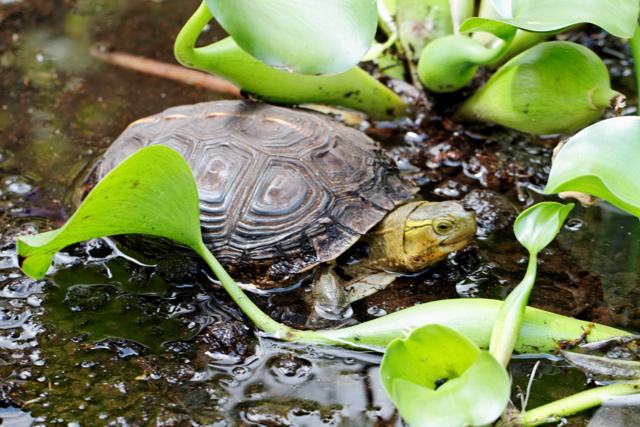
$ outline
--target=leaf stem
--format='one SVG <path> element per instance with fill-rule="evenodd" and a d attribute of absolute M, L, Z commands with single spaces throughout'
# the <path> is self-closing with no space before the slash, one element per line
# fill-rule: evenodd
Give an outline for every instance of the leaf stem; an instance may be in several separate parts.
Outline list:
<path fill-rule="evenodd" d="M 562 417 L 569 416 L 602 404 L 615 397 L 640 393 L 640 381 L 633 381 L 633 382 L 613 384 L 584 391 L 550 403 L 526 412 L 522 413 L 520 417 L 521 425 L 528 427 L 536 426 L 548 423 L 555 423 L 561 420 Z"/>
<path fill-rule="evenodd" d="M 475 0 L 450 0 L 450 5 L 451 15 L 453 23 L 454 34 L 459 34 L 459 30 L 462 23 L 467 19 L 473 16 L 475 5 Z"/>
<path fill-rule="evenodd" d="M 179 63 L 191 68 L 201 68 L 200 64 L 203 60 L 201 54 L 195 46 L 200 35 L 204 28 L 213 17 L 210 11 L 203 1 L 194 13 L 183 27 L 176 38 L 174 45 L 174 54 Z"/>
<path fill-rule="evenodd" d="M 634 66 L 636 82 L 636 95 L 637 99 L 636 104 L 638 105 L 637 112 L 640 116 L 640 104 L 638 104 L 640 97 L 640 23 L 638 23 L 633 36 L 630 40 L 630 45 L 631 51 L 634 61 Z"/>
<path fill-rule="evenodd" d="M 395 46 L 406 72 L 408 72 L 411 83 L 418 89 L 422 89 L 420 84 L 416 65 L 414 64 L 412 51 L 409 45 L 400 37 L 398 29 L 393 17 L 382 0 L 378 0 L 379 25 L 388 37 L 396 36 Z"/>
<path fill-rule="evenodd" d="M 229 295 L 250 320 L 261 330 L 279 339 L 290 340 L 290 336 L 294 330 L 283 324 L 277 322 L 272 319 L 257 306 L 239 287 L 218 261 L 211 253 L 202 241 L 199 246 L 193 248 L 206 262 L 220 282 L 222 286 Z"/>
<path fill-rule="evenodd" d="M 529 297 L 535 283 L 537 272 L 537 253 L 530 253 L 527 270 L 523 279 L 520 283 L 509 295 L 506 299 L 499 312 L 492 331 L 490 346 L 490 352 L 496 359 L 500 363 L 505 367 L 509 364 L 524 318 Z"/>

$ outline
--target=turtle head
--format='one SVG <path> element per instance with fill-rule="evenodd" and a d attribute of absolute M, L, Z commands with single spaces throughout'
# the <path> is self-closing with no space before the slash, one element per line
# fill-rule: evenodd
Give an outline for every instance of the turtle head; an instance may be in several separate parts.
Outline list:
<path fill-rule="evenodd" d="M 403 251 L 409 262 L 406 267 L 413 271 L 419 270 L 438 261 L 443 258 L 449 253 L 463 248 L 474 238 L 476 231 L 476 221 L 474 212 L 466 210 L 461 203 L 450 201 L 444 202 L 417 202 L 411 213 L 407 216 L 404 227 Z"/>
<path fill-rule="evenodd" d="M 460 203 L 454 201 L 434 202 L 418 201 L 401 206 L 387 216 L 381 225 L 380 230 L 374 243 L 379 260 L 383 260 L 381 264 L 386 264 L 389 269 L 397 271 L 415 272 L 425 268 L 441 260 L 449 253 L 460 249 L 467 245 L 474 238 L 476 231 L 476 222 L 474 212 L 466 210 Z"/>

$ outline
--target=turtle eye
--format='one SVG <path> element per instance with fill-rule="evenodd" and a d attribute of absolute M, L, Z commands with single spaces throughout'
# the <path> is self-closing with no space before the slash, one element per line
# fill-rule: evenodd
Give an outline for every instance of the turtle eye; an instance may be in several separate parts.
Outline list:
<path fill-rule="evenodd" d="M 437 234 L 443 235 L 449 232 L 453 229 L 453 223 L 447 220 L 443 220 L 436 223 L 434 228 Z"/>

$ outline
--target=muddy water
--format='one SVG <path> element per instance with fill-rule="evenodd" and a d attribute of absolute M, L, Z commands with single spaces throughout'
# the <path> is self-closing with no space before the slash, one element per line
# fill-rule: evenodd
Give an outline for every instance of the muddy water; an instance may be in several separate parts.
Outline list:
<path fill-rule="evenodd" d="M 82 0 L 0 1 L 0 329 L 0 425 L 305 425 L 384 426 L 401 424 L 391 404 L 384 396 L 378 380 L 379 356 L 326 348 L 309 348 L 275 342 L 255 332 L 221 290 L 210 284 L 197 258 L 157 242 L 146 243 L 143 250 L 132 250 L 136 243 L 103 239 L 75 246 L 57 257 L 55 272 L 44 281 L 33 281 L 20 274 L 13 241 L 16 234 L 40 231 L 60 225 L 69 214 L 68 201 L 87 167 L 131 121 L 171 106 L 215 99 L 211 93 L 101 64 L 87 54 L 96 42 L 130 53 L 171 62 L 172 39 L 198 1 Z M 420 185 L 426 198 L 461 198 L 478 211 L 481 225 L 477 242 L 424 274 L 398 281 L 391 289 L 355 305 L 354 319 L 365 320 L 423 301 L 459 297 L 503 297 L 521 279 L 526 257 L 513 240 L 509 227 L 518 210 L 539 199 L 555 140 L 539 140 L 490 128 L 461 128 L 437 115 L 419 122 L 406 122 L 399 126 L 381 123 L 366 130 L 384 144 L 407 178 Z M 557 243 L 542 256 L 541 277 L 532 300 L 535 305 L 566 314 L 639 330 L 638 294 L 638 222 L 607 206 L 575 212 Z M 538 370 L 528 404 L 535 406 L 586 387 L 591 379 L 561 361 L 546 359 Z M 621 88 L 629 85 L 627 54 L 622 45 L 590 34 L 583 37 L 606 58 Z M 291 295 L 273 295 L 256 299 L 272 316 L 293 325 L 304 324 L 304 310 Z M 525 389 L 535 360 L 524 358 L 513 363 L 515 389 Z M 432 100 L 444 113 L 456 99 Z M 570 425 L 586 425 L 588 417 L 571 418 Z M 211 28 L 204 38 L 214 39 L 221 34 Z"/>

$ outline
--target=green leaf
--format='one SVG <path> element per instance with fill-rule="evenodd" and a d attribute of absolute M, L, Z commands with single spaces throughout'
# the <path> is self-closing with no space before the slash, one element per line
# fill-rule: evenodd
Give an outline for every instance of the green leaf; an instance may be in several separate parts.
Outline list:
<path fill-rule="evenodd" d="M 452 329 L 438 325 L 429 325 L 415 330 L 406 338 L 393 341 L 386 350 L 380 369 L 381 380 L 386 391 L 405 420 L 414 427 L 425 426 L 446 426 L 483 425 L 491 423 L 499 417 L 506 407 L 510 394 L 510 383 L 508 374 L 489 353 L 481 350 L 470 340 Z"/>
<path fill-rule="evenodd" d="M 528 31 L 539 32 L 549 32 L 558 30 L 582 23 L 590 23 L 598 26 L 615 36 L 623 38 L 632 38 L 640 11 L 640 3 L 636 0 L 493 0 L 494 7 L 503 18 L 500 21 Z"/>
<path fill-rule="evenodd" d="M 165 237 L 190 247 L 197 247 L 201 240 L 197 189 L 188 165 L 176 151 L 163 146 L 151 146 L 138 152 L 126 160 L 102 180 L 87 197 L 80 207 L 62 228 L 37 235 L 21 237 L 18 241 L 18 253 L 23 259 L 22 268 L 25 273 L 33 277 L 40 278 L 46 274 L 53 257 L 60 249 L 78 242 L 104 236 L 135 233 Z"/>
<path fill-rule="evenodd" d="M 236 0 L 206 0 L 206 4 L 219 22 L 241 48 L 256 58 L 271 66 L 286 69 L 305 74 L 327 74 L 344 72 L 356 65 L 368 50 L 372 43 L 377 26 L 377 0 Z"/>
<path fill-rule="evenodd" d="M 557 202 L 543 202 L 535 205 L 526 210 L 519 215 L 514 224 L 514 232 L 519 242 L 528 250 L 530 254 L 537 254 L 554 240 L 559 232 L 569 214 L 573 208 L 575 204 L 569 204 L 565 205 Z"/>
<path fill-rule="evenodd" d="M 28 275 L 39 279 L 45 275 L 56 252 L 71 244 L 99 237 L 124 234 L 143 234 L 163 237 L 188 246 L 205 260 L 224 288 L 245 313 L 259 328 L 275 337 L 283 337 L 292 335 L 290 328 L 274 321 L 257 307 L 237 285 L 203 243 L 200 228 L 200 213 L 197 186 L 188 164 L 175 150 L 160 144 L 141 149 L 125 160 L 102 179 L 90 193 L 78 209 L 62 228 L 32 236 L 25 236 L 18 239 L 18 254 L 23 258 L 21 268 Z"/>
<path fill-rule="evenodd" d="M 640 117 L 618 117 L 599 122 L 583 130 L 568 140 L 565 146 L 560 150 L 553 163 L 549 179 L 544 191 L 548 194 L 572 191 L 587 193 L 603 199 L 635 216 L 640 217 L 640 193 L 639 189 L 640 173 Z"/>

